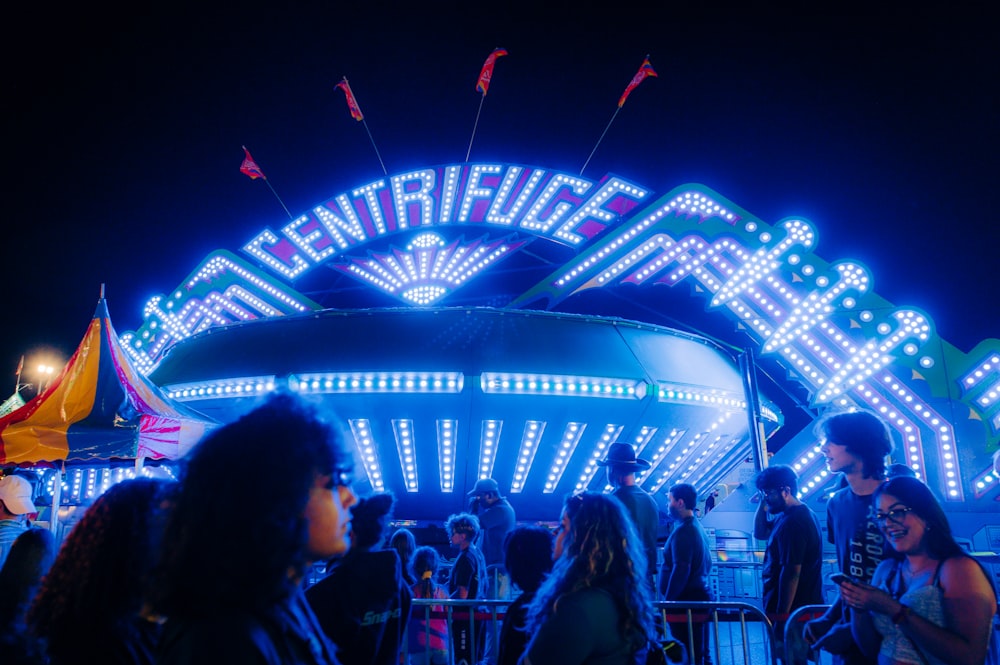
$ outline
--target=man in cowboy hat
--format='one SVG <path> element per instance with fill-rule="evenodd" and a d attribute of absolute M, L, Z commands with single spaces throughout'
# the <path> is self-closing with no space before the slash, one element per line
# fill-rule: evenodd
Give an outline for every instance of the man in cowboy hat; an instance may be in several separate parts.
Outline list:
<path fill-rule="evenodd" d="M 648 566 L 647 571 L 649 581 L 653 583 L 657 570 L 657 536 L 659 520 L 657 503 L 653 497 L 636 484 L 635 475 L 638 471 L 647 469 L 651 466 L 648 461 L 637 458 L 633 447 L 626 443 L 611 443 L 606 458 L 598 462 L 598 465 L 606 467 L 609 484 L 614 488 L 612 494 L 623 503 L 632 519 L 646 552 Z"/>
<path fill-rule="evenodd" d="M 471 499 L 470 512 L 478 517 L 481 528 L 477 544 L 483 555 L 487 568 L 488 577 L 486 597 L 492 599 L 504 599 L 509 597 L 510 591 L 509 577 L 504 567 L 504 541 L 508 533 L 514 529 L 516 523 L 515 512 L 505 497 L 501 496 L 497 482 L 491 478 L 484 478 L 477 481 L 474 487 L 468 494 Z"/>

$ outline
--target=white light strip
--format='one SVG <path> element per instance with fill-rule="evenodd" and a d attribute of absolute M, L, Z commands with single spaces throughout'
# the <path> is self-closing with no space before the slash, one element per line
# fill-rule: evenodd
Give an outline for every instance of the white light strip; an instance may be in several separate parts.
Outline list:
<path fill-rule="evenodd" d="M 378 455 L 378 447 L 373 437 L 369 419 L 350 419 L 349 426 L 354 438 L 358 454 L 369 481 L 374 491 L 380 492 L 385 490 L 381 461 Z"/>
<path fill-rule="evenodd" d="M 436 420 L 438 455 L 440 482 L 440 488 L 443 493 L 450 493 L 454 491 L 454 477 L 458 421 L 453 419 Z"/>
<path fill-rule="evenodd" d="M 611 443 L 615 442 L 623 429 L 623 425 L 609 424 L 605 427 L 580 476 L 575 488 L 576 492 L 585 490 L 593 479 L 599 467 L 596 463 L 601 460 L 606 456 L 606 452 Z"/>
<path fill-rule="evenodd" d="M 162 388 L 167 397 L 180 402 L 199 400 L 223 398 L 229 399 L 244 396 L 251 397 L 273 391 L 276 387 L 274 375 L 242 377 L 167 385 Z"/>
<path fill-rule="evenodd" d="M 489 394 L 509 394 L 571 397 L 575 396 L 620 399 L 641 400 L 646 396 L 647 384 L 641 380 L 616 378 L 498 372 L 483 372 L 480 381 L 482 392 Z"/>
<path fill-rule="evenodd" d="M 747 404 L 742 394 L 715 389 L 709 389 L 685 384 L 671 383 L 659 383 L 658 387 L 658 402 L 691 405 L 697 405 L 702 404 L 717 409 L 726 409 L 738 411 L 746 410 Z"/>
<path fill-rule="evenodd" d="M 497 448 L 502 428 L 503 421 L 495 420 L 483 420 L 480 436 L 480 452 L 477 473 L 477 479 L 483 479 L 490 478 L 492 473 Z"/>
<path fill-rule="evenodd" d="M 375 371 L 371 372 L 323 372 L 294 374 L 289 377 L 289 385 L 298 392 L 314 394 L 375 393 L 403 393 L 456 394 L 461 393 L 464 385 L 464 375 L 458 372 Z"/>
<path fill-rule="evenodd" d="M 546 425 L 544 421 L 529 420 L 525 424 L 518 452 L 511 488 L 511 493 L 517 493 L 522 490 L 527 477 L 536 455 Z"/>
<path fill-rule="evenodd" d="M 418 482 L 418 471 L 416 459 L 412 419 L 393 419 L 392 424 L 393 431 L 405 488 L 407 492 L 417 492 L 419 487 Z"/>
<path fill-rule="evenodd" d="M 565 472 L 568 462 L 573 456 L 581 438 L 587 427 L 586 423 L 576 422 L 570 422 L 566 426 L 547 476 L 543 491 L 544 494 L 551 494 L 556 490 Z"/>

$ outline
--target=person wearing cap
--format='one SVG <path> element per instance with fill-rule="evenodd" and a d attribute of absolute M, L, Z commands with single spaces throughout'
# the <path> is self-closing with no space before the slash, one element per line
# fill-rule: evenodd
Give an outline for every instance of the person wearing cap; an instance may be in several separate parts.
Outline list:
<path fill-rule="evenodd" d="M 26 515 L 38 512 L 32 500 L 33 489 L 29 481 L 18 475 L 6 475 L 0 481 L 0 566 L 1 568 L 15 540 L 28 529 Z"/>
<path fill-rule="evenodd" d="M 841 474 L 846 484 L 832 495 L 827 504 L 827 536 L 837 552 L 838 569 L 848 576 L 869 584 L 877 565 L 892 552 L 874 516 L 873 495 L 885 481 L 887 457 L 892 453 L 894 445 L 887 425 L 880 417 L 868 410 L 829 413 L 816 423 L 814 431 L 830 472 Z M 834 665 L 858 665 L 869 662 L 857 646 L 850 632 L 850 610 L 838 598 L 824 615 L 805 624 L 803 633 L 806 643 L 832 653 Z"/>
<path fill-rule="evenodd" d="M 647 569 L 648 581 L 655 587 L 654 581 L 657 569 L 657 536 L 659 521 L 657 504 L 654 498 L 636 483 L 635 473 L 651 468 L 650 462 L 637 457 L 633 447 L 626 443 L 611 443 L 606 458 L 598 462 L 598 466 L 606 466 L 608 482 L 615 490 L 611 493 L 624 504 L 640 537 L 647 559 Z"/>
<path fill-rule="evenodd" d="M 515 511 L 505 497 L 501 496 L 497 482 L 491 478 L 479 479 L 468 495 L 471 499 L 470 512 L 479 518 L 480 528 L 477 544 L 482 553 L 487 568 L 486 599 L 507 599 L 510 594 L 510 578 L 504 566 L 504 542 L 507 535 L 516 525 Z"/>

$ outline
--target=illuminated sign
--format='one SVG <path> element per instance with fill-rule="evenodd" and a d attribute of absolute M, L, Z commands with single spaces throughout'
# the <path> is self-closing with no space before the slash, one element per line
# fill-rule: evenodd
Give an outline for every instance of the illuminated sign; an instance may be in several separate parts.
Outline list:
<path fill-rule="evenodd" d="M 618 177 L 609 177 L 598 183 L 576 176 L 534 168 L 496 164 L 476 164 L 418 170 L 373 182 L 336 196 L 286 224 L 277 232 L 265 229 L 242 248 L 274 272 L 291 280 L 353 247 L 390 234 L 441 225 L 487 225 L 526 232 L 574 247 L 592 239 L 632 210 L 649 192 Z"/>

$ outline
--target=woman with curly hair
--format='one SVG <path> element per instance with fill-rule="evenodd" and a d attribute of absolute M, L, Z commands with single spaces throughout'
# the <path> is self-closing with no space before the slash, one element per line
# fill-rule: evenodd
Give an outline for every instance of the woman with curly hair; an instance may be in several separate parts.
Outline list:
<path fill-rule="evenodd" d="M 180 485 L 165 531 L 162 565 L 156 576 L 155 608 L 168 618 L 160 645 L 160 665 L 238 663 L 329 665 L 337 662 L 333 648 L 304 597 L 300 584 L 311 563 L 341 556 L 349 550 L 350 508 L 358 500 L 351 487 L 355 462 L 339 430 L 323 419 L 316 407 L 291 394 L 280 391 L 237 420 L 209 433 L 185 458 Z"/>
<path fill-rule="evenodd" d="M 52 665 L 99 663 L 124 663 L 142 665 L 153 663 L 160 624 L 146 603 L 150 570 L 155 560 L 162 505 L 173 483 L 164 479 L 137 478 L 120 482 L 106 491 L 89 507 L 63 543 L 29 611 L 28 622 L 30 630 L 45 642 Z"/>
<path fill-rule="evenodd" d="M 642 544 L 621 502 L 609 495 L 586 492 L 567 497 L 562 511 L 560 527 L 555 540 L 553 569 L 542 584 L 528 610 L 526 629 L 532 637 L 521 662 L 527 665 L 580 665 L 588 663 L 607 665 L 631 665 L 643 661 L 648 641 L 656 639 L 651 591 L 646 580 L 647 561 Z"/>

